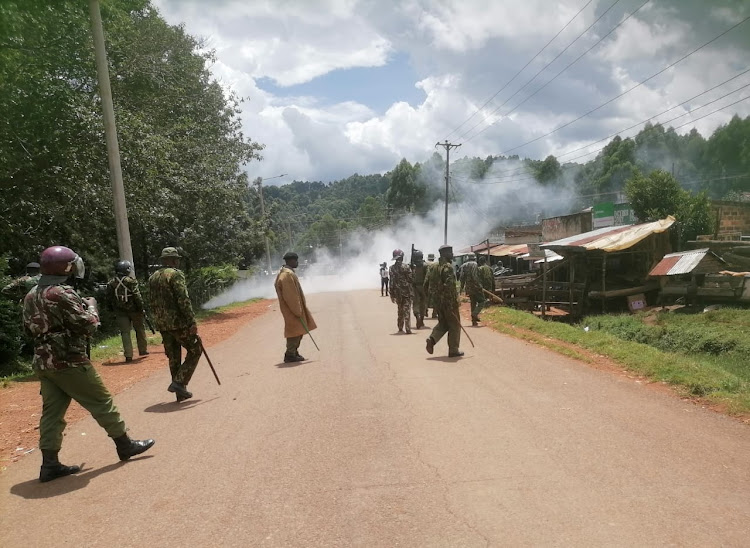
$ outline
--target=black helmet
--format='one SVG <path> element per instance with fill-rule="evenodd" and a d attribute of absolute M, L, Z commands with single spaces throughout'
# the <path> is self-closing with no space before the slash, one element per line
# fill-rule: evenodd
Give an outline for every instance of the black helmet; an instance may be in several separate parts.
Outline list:
<path fill-rule="evenodd" d="M 115 267 L 115 271 L 118 275 L 125 276 L 130 274 L 132 267 L 132 262 L 125 260 L 121 260 L 116 263 Z"/>
<path fill-rule="evenodd" d="M 412 254 L 412 260 L 415 261 L 423 261 L 423 256 L 424 258 L 423 252 L 420 250 L 415 249 Z"/>
<path fill-rule="evenodd" d="M 404 252 L 400 249 L 394 249 L 392 255 L 392 257 L 393 259 L 402 258 L 404 257 Z"/>

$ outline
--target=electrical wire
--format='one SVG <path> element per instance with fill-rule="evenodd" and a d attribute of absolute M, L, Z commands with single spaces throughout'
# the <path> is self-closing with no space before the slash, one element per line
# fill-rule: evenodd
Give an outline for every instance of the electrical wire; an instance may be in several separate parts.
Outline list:
<path fill-rule="evenodd" d="M 552 43 L 591 3 L 594 0 L 589 0 L 557 33 L 554 37 L 549 40 L 510 80 L 499 90 L 493 95 L 479 108 L 457 127 L 448 134 L 445 139 L 447 141 L 449 137 L 456 132 L 484 109 L 489 103 L 493 101 L 495 97 L 503 91 Z"/>

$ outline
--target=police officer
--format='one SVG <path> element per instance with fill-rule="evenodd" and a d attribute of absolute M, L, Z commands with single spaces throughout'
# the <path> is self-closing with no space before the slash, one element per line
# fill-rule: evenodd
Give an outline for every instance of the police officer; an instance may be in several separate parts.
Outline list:
<path fill-rule="evenodd" d="M 416 321 L 416 328 L 419 329 L 425 327 L 424 318 L 426 314 L 427 302 L 426 294 L 424 285 L 426 276 L 426 266 L 424 262 L 422 251 L 415 249 L 412 254 L 413 290 L 413 311 Z"/>
<path fill-rule="evenodd" d="M 427 314 L 428 308 L 432 308 L 432 313 L 431 318 L 437 318 L 437 313 L 435 307 L 435 290 L 436 284 L 434 280 L 437 272 L 438 263 L 435 262 L 435 255 L 431 252 L 427 258 L 425 278 L 423 286 L 424 286 L 427 302 L 425 317 Z"/>
<path fill-rule="evenodd" d="M 479 322 L 479 314 L 483 307 L 486 300 L 482 290 L 482 285 L 479 276 L 478 265 L 475 259 L 475 255 L 472 253 L 468 255 L 468 261 L 463 264 L 461 268 L 460 281 L 461 291 L 466 293 L 470 300 L 471 306 L 471 318 L 473 326 L 477 326 Z"/>
<path fill-rule="evenodd" d="M 438 323 L 426 341 L 426 349 L 429 354 L 433 354 L 435 344 L 447 333 L 448 337 L 449 357 L 460 357 L 465 354 L 459 349 L 461 331 L 459 315 L 459 307 L 455 273 L 452 265 L 453 255 L 452 245 L 444 245 L 439 248 L 440 258 L 436 278 L 435 303 L 438 314 Z"/>
<path fill-rule="evenodd" d="M 129 261 L 123 260 L 117 263 L 115 267 L 115 277 L 108 282 L 108 288 L 109 298 L 115 311 L 117 324 L 120 331 L 125 359 L 126 362 L 133 362 L 133 350 L 131 336 L 131 329 L 135 330 L 138 349 L 140 356 L 148 355 L 148 343 L 144 326 L 144 305 L 137 280 L 131 276 L 132 265 Z"/>
<path fill-rule="evenodd" d="M 410 266 L 403 263 L 404 253 L 401 249 L 395 249 L 392 255 L 395 263 L 389 268 L 391 292 L 391 301 L 397 305 L 397 325 L 399 333 L 412 334 L 410 319 L 412 304 L 412 272 Z"/>
<path fill-rule="evenodd" d="M 139 441 L 131 440 L 126 432 L 126 426 L 113 402 L 112 397 L 86 354 L 86 339 L 94 333 L 100 323 L 95 298 L 84 299 L 67 283 L 70 277 L 83 278 L 85 269 L 82 259 L 68 247 L 56 246 L 43 250 L 40 259 L 41 276 L 38 284 L 25 296 L 23 314 L 25 327 L 34 339 L 35 349 L 32 367 L 39 380 L 43 404 L 40 422 L 40 448 L 43 458 L 39 479 L 44 482 L 79 472 L 81 467 L 61 465 L 58 456 L 62 442 L 65 425 L 64 415 L 72 399 L 86 409 L 114 440 L 119 458 L 124 461 L 149 449 L 155 442 L 151 439 Z"/>
<path fill-rule="evenodd" d="M 148 283 L 151 308 L 155 327 L 161 332 L 165 352 L 168 358 L 172 381 L 167 390 L 176 394 L 176 400 L 180 402 L 192 397 L 192 393 L 187 390 L 187 386 L 197 366 L 201 353 L 201 347 L 194 313 L 188 293 L 184 274 L 178 267 L 180 263 L 180 254 L 175 247 L 165 247 L 160 257 L 163 267 L 150 276 Z M 181 352 L 183 346 L 186 350 L 185 361 L 181 363 Z"/>
<path fill-rule="evenodd" d="M 483 289 L 493 294 L 495 289 L 494 279 L 494 275 L 491 268 L 487 263 L 487 257 L 480 255 L 476 258 L 479 265 L 478 273 L 480 282 Z"/>
<path fill-rule="evenodd" d="M 40 267 L 39 263 L 31 262 L 26 265 L 26 274 L 14 280 L 2 289 L 2 294 L 7 297 L 19 303 L 31 289 L 38 283 L 40 276 L 39 271 Z"/>

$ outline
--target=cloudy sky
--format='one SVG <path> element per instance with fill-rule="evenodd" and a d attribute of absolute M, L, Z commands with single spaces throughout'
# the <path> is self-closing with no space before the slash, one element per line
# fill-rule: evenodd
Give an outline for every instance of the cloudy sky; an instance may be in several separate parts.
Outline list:
<path fill-rule="evenodd" d="M 424 161 L 434 152 L 437 140 L 463 144 L 451 157 L 514 154 L 540 159 L 549 154 L 584 163 L 595 156 L 580 156 L 604 145 L 595 142 L 672 108 L 654 119 L 687 131 L 696 126 L 705 136 L 736 114 L 750 115 L 750 92 L 750 54 L 750 7 L 748 0 L 633 0 L 211 0 L 153 0 L 163 16 L 172 24 L 184 24 L 189 33 L 203 38 L 217 56 L 212 73 L 224 85 L 243 97 L 243 125 L 248 136 L 266 145 L 263 162 L 247 166 L 251 177 L 290 174 L 274 183 L 302 180 L 332 181 L 352 175 L 389 171 L 404 157 L 413 162 Z M 706 46 L 700 47 L 739 23 L 737 27 Z M 621 134 L 637 133 L 638 127 Z"/>

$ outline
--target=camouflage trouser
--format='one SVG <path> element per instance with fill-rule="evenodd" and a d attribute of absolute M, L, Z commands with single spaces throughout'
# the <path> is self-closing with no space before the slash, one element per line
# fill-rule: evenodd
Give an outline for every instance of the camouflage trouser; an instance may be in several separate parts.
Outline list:
<path fill-rule="evenodd" d="M 438 322 L 431 334 L 431 338 L 437 343 L 447 332 L 448 338 L 449 355 L 459 351 L 461 330 L 457 307 L 453 306 L 437 306 L 436 309 L 438 312 Z"/>
<path fill-rule="evenodd" d="M 401 297 L 396 298 L 397 312 L 397 326 L 399 330 L 405 329 L 410 332 L 411 328 L 410 317 L 412 305 L 411 295 L 407 298 Z"/>
<path fill-rule="evenodd" d="M 186 386 L 189 382 L 196 368 L 201 355 L 201 347 L 196 336 L 189 333 L 189 327 L 176 330 L 161 331 L 165 352 L 169 361 L 169 366 L 173 381 Z M 181 363 L 181 350 L 183 346 L 187 352 L 184 363 Z"/>
<path fill-rule="evenodd" d="M 479 317 L 479 314 L 484 306 L 486 299 L 481 291 L 479 292 L 473 292 L 469 294 L 469 296 L 471 307 L 471 316 L 473 321 L 478 321 Z"/>
<path fill-rule="evenodd" d="M 298 349 L 301 343 L 303 337 L 301 334 L 300 336 L 292 337 L 286 339 L 286 354 L 291 357 L 299 354 Z"/>
<path fill-rule="evenodd" d="M 131 335 L 131 327 L 135 330 L 138 349 L 140 354 L 147 352 L 148 344 L 144 325 L 143 314 L 138 312 L 122 312 L 118 311 L 116 315 L 117 324 L 120 331 L 124 354 L 126 358 L 133 358 L 133 351 Z"/>
<path fill-rule="evenodd" d="M 57 370 L 37 370 L 36 374 L 40 381 L 40 388 L 43 404 L 39 428 L 40 434 L 39 448 L 43 450 L 60 451 L 66 422 L 64 417 L 72 398 L 87 410 L 111 438 L 121 437 L 126 431 L 125 423 L 121 418 L 110 393 L 104 385 L 95 368 L 88 363 L 80 366 Z"/>
<path fill-rule="evenodd" d="M 427 306 L 427 301 L 425 291 L 423 287 L 418 286 L 414 286 L 413 297 L 413 309 L 415 317 L 422 316 L 426 316 Z"/>

